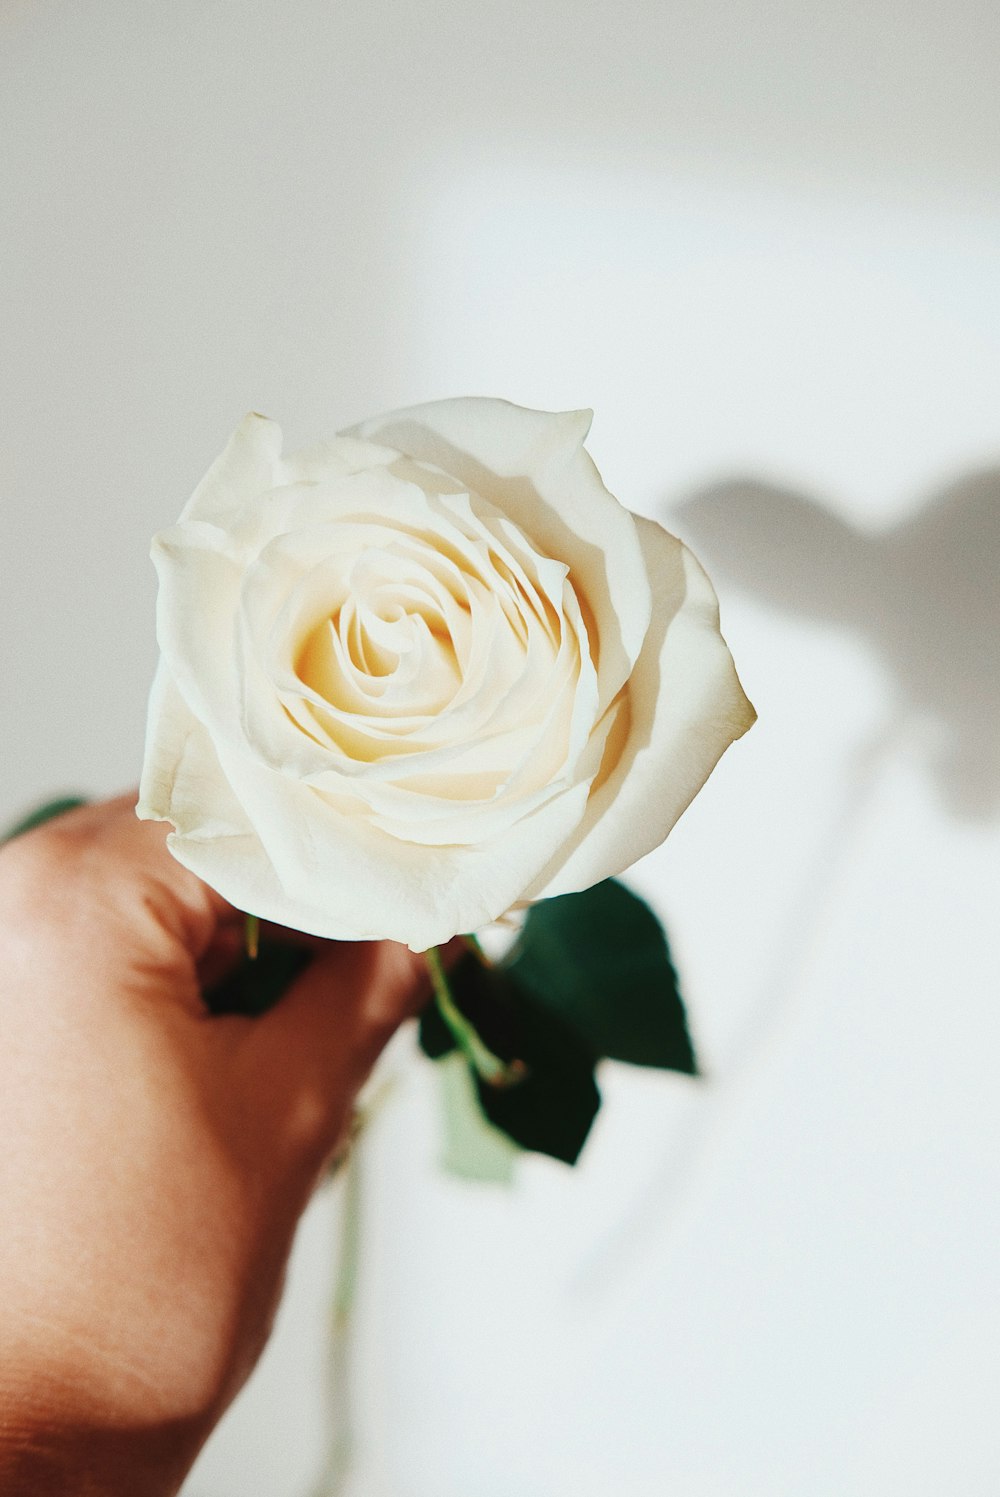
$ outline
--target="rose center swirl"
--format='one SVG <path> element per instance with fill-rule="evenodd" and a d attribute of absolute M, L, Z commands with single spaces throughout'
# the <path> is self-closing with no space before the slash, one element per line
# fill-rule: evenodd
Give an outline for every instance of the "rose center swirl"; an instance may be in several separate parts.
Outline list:
<path fill-rule="evenodd" d="M 304 622 L 294 657 L 294 672 L 304 691 L 295 718 L 305 709 L 310 727 L 339 755 L 366 762 L 429 747 L 426 732 L 438 743 L 448 736 L 448 722 L 460 722 L 463 737 L 474 723 L 484 734 L 510 730 L 509 709 L 522 710 L 529 695 L 535 707 L 550 706 L 556 663 L 562 654 L 564 619 L 557 599 L 546 597 L 523 571 L 491 546 L 476 547 L 471 557 L 447 548 L 402 545 L 368 546 L 344 560 L 330 579 L 325 610 Z"/>

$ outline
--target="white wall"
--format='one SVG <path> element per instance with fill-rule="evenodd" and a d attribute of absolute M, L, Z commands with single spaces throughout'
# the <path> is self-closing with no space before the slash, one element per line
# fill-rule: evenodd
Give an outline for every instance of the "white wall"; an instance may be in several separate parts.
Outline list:
<path fill-rule="evenodd" d="M 408 1064 L 364 1146 L 364 1266 L 356 1351 L 357 1497 L 660 1497 L 934 1497 L 997 1490 L 998 982 L 998 563 L 1000 559 L 1000 117 L 995 96 L 1000 20 L 992 5 L 714 1 L 701 5 L 374 3 L 21 3 L 0 18 L 4 350 L 0 367 L 4 717 L 0 816 L 66 787 L 107 792 L 136 779 L 154 650 L 148 535 L 170 519 L 243 411 L 264 409 L 299 443 L 389 406 L 450 394 L 489 392 L 548 408 L 595 406 L 592 449 L 612 490 L 692 539 L 718 580 L 725 628 L 760 717 L 666 845 L 634 873 L 671 928 L 709 1081 L 608 1070 L 605 1112 L 579 1171 L 531 1161 L 512 1192 L 463 1185 L 438 1173 L 434 1074 Z M 337 1202 L 322 1198 L 307 1220 L 276 1344 L 189 1482 L 190 1497 L 305 1497 L 323 1453 L 322 1354 Z"/>

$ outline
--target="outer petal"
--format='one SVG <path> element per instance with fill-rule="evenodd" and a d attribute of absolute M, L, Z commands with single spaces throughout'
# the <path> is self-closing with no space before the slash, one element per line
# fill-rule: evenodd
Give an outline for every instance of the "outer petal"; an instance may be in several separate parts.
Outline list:
<path fill-rule="evenodd" d="M 490 922 L 510 908 L 555 841 L 567 836 L 582 815 L 588 786 L 577 786 L 494 841 L 469 848 L 427 848 L 396 840 L 332 805 L 321 793 L 223 749 L 220 758 L 207 731 L 191 713 L 161 661 L 151 692 L 146 753 L 137 812 L 141 819 L 170 821 L 176 829 L 167 840 L 172 854 L 238 908 L 283 925 L 331 939 L 395 939 L 419 951 Z M 243 799 L 253 807 L 252 820 L 243 809 Z"/>
<path fill-rule="evenodd" d="M 154 537 L 151 554 L 160 580 L 157 601 L 157 639 L 172 676 L 185 700 L 216 735 L 232 738 L 240 734 L 234 644 L 243 564 L 223 530 L 211 524 L 191 521 L 166 529 Z"/>
<path fill-rule="evenodd" d="M 324 482 L 334 478 L 351 475 L 370 469 L 390 468 L 398 455 L 393 449 L 359 441 L 349 437 L 338 437 L 332 441 L 297 451 L 283 459 L 286 483 Z"/>
<path fill-rule="evenodd" d="M 189 710 L 161 660 L 151 692 L 145 757 L 137 812 L 140 819 L 170 821 L 175 828 L 166 841 L 171 854 L 238 908 L 262 916 L 291 928 L 304 929 L 299 902 L 290 898 L 280 883 L 269 858 L 224 775 L 209 734 Z M 352 938 L 352 931 L 324 932 Z"/>
<path fill-rule="evenodd" d="M 223 775 L 208 733 L 188 707 L 173 681 L 168 665 L 162 658 L 155 676 L 149 699 L 145 755 L 136 814 L 143 820 L 170 820 L 180 836 L 211 842 L 216 839 L 241 842 L 256 841 L 246 816 Z M 170 837 L 169 846 L 176 852 L 176 838 Z"/>
<path fill-rule="evenodd" d="M 730 653 L 719 630 L 718 600 L 704 571 L 685 545 L 651 520 L 635 517 L 654 593 L 653 621 L 628 689 L 631 720 L 625 747 L 614 769 L 592 794 L 580 827 L 525 894 L 526 902 L 579 890 L 620 872 L 660 844 L 706 780 L 727 747 L 749 729 L 756 716 L 740 685 Z"/>
<path fill-rule="evenodd" d="M 391 445 L 411 457 L 431 464 L 458 478 L 509 516 L 541 551 L 570 565 L 573 584 L 595 617 L 600 647 L 598 669 L 602 708 L 608 706 L 623 685 L 640 650 L 650 618 L 650 589 L 632 515 L 606 490 L 583 444 L 591 422 L 591 412 L 543 413 L 490 398 L 462 398 L 418 406 L 369 420 L 350 433 Z"/>
<path fill-rule="evenodd" d="M 197 519 L 224 526 L 241 504 L 285 481 L 281 461 L 282 433 L 277 424 L 256 413 L 251 413 L 244 418 L 231 437 L 226 447 L 210 468 L 195 490 L 181 514 L 180 520 Z"/>
<path fill-rule="evenodd" d="M 547 861 L 552 847 L 569 837 L 583 814 L 589 787 L 583 783 L 561 794 L 490 841 L 467 847 L 418 845 L 388 835 L 303 782 L 290 779 L 224 747 L 218 759 L 239 803 L 246 805 L 281 892 L 263 889 L 251 912 L 330 939 L 393 939 L 420 951 L 495 920 L 517 901 L 525 885 Z M 244 874 L 239 867 L 209 866 L 208 856 L 193 842 L 172 848 L 181 859 L 229 899 Z"/>

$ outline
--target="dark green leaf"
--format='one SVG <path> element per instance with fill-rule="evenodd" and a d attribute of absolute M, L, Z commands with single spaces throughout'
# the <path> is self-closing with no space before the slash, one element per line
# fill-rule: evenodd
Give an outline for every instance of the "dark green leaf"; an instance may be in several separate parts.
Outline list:
<path fill-rule="evenodd" d="M 508 1087 L 495 1087 L 476 1077 L 477 1092 L 486 1117 L 523 1148 L 543 1153 L 572 1165 L 577 1161 L 602 1100 L 594 1076 L 594 1058 L 557 1016 L 525 999 L 518 1009 L 518 1056 L 526 1067 L 525 1079 Z"/>
<path fill-rule="evenodd" d="M 520 938 L 502 968 L 548 1012 L 559 1016 L 580 1035 L 595 1056 L 694 1074 L 697 1066 L 665 934 L 655 915 L 641 899 L 616 880 L 607 880 L 585 891 L 544 900 L 530 908 Z"/>
<path fill-rule="evenodd" d="M 493 983 L 483 977 L 484 964 L 471 953 L 467 953 L 448 971 L 448 984 L 455 1003 L 477 1031 L 484 1043 L 498 1058 L 508 1061 L 516 1058 L 513 1048 L 515 1041 L 512 1013 L 513 996 L 510 983 L 500 981 Z M 437 1059 L 457 1048 L 456 1042 L 436 1003 L 431 1003 L 423 1012 L 420 1019 L 419 1039 L 421 1047 L 430 1058 Z"/>
<path fill-rule="evenodd" d="M 475 1076 L 476 1089 L 484 1115 L 523 1148 L 544 1153 L 568 1163 L 576 1162 L 601 1101 L 594 1076 L 594 1057 L 575 1031 L 557 1014 L 541 1006 L 505 970 L 486 967 L 472 955 L 464 957 L 448 974 L 453 1000 L 476 1029 L 489 1050 L 504 1062 L 522 1062 L 525 1076 L 513 1084 L 499 1087 Z M 427 1053 L 439 1058 L 454 1047 L 449 1032 L 433 1008 L 426 1010 L 421 1021 L 421 1044 Z"/>

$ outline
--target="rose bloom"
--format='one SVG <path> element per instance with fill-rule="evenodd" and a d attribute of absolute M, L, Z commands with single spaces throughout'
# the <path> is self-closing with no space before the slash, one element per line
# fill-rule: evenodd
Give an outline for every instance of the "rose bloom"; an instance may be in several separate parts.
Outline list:
<path fill-rule="evenodd" d="M 245 418 L 173 526 L 154 538 L 161 659 L 152 692 L 138 815 L 172 823 L 171 853 L 237 907 L 280 924 L 333 939 L 394 939 L 418 951 L 481 927 L 519 905 L 587 887 L 622 870 L 662 841 L 726 749 L 755 720 L 719 630 L 716 594 L 692 553 L 659 525 L 628 512 L 605 488 L 584 446 L 590 413 L 551 414 L 471 397 L 443 401 L 376 418 L 315 449 L 283 457 L 279 427 L 256 414 Z"/>

